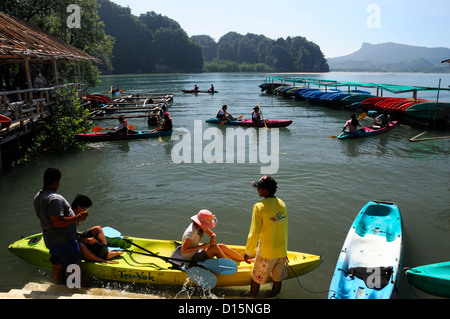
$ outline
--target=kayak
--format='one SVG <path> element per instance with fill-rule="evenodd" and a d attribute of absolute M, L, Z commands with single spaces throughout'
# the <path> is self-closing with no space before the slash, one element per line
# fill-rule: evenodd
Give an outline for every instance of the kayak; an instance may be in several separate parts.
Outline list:
<path fill-rule="evenodd" d="M 163 136 L 170 136 L 174 130 L 166 131 L 161 131 L 153 132 L 150 130 L 146 130 L 144 131 L 136 131 L 136 133 L 130 133 L 123 135 L 112 133 L 81 133 L 76 135 L 76 137 L 79 141 L 98 142 L 107 141 L 128 140 L 149 138 L 153 138 Z"/>
<path fill-rule="evenodd" d="M 407 115 L 414 117 L 425 119 L 450 119 L 450 103 L 442 102 L 425 102 L 421 103 L 417 103 L 413 105 L 406 109 Z"/>
<path fill-rule="evenodd" d="M 209 93 L 213 94 L 216 93 L 220 93 L 217 91 L 211 91 L 207 90 L 209 91 L 195 90 L 182 90 L 183 93 L 195 93 L 193 94 L 202 93 Z"/>
<path fill-rule="evenodd" d="M 426 293 L 441 297 L 450 298 L 450 262 L 443 262 L 441 263 L 431 264 L 412 268 L 406 271 L 406 276 L 409 282 L 416 287 Z"/>
<path fill-rule="evenodd" d="M 365 127 L 356 132 L 352 133 L 345 132 L 341 132 L 338 136 L 339 139 L 350 139 L 357 138 L 368 137 L 384 133 L 389 131 L 393 129 L 397 123 L 397 121 L 392 121 L 385 127 L 377 128 L 369 127 Z"/>
<path fill-rule="evenodd" d="M 167 262 L 163 259 L 170 256 L 181 243 L 175 241 L 150 239 L 124 236 L 120 238 L 107 238 L 108 246 L 125 249 L 123 254 L 113 260 L 119 264 L 112 264 L 89 261 L 82 261 L 81 268 L 83 274 L 106 280 L 156 285 L 172 285 L 181 286 L 186 283 L 188 276 L 186 272 L 181 270 L 173 264 Z M 36 234 L 19 240 L 11 244 L 8 248 L 12 253 L 28 263 L 44 268 L 52 269 L 49 252 L 42 238 L 42 234 Z M 287 279 L 303 275 L 310 272 L 319 267 L 322 262 L 321 256 L 298 252 L 288 251 L 289 264 Z M 216 286 L 237 286 L 250 285 L 253 265 L 237 261 L 237 272 L 230 274 L 216 274 L 217 282 Z M 245 246 L 227 245 L 241 254 L 245 254 Z M 145 249 L 156 254 L 161 257 L 155 257 L 148 255 L 144 255 Z M 140 247 L 130 245 L 129 240 Z"/>
<path fill-rule="evenodd" d="M 0 129 L 8 128 L 11 125 L 12 121 L 10 118 L 0 114 Z"/>
<path fill-rule="evenodd" d="M 363 207 L 353 222 L 342 247 L 330 285 L 328 299 L 388 299 L 396 296 L 401 276 L 401 263 L 403 247 L 403 241 L 402 220 L 400 211 L 396 204 L 390 201 L 382 200 L 371 200 Z"/>
<path fill-rule="evenodd" d="M 286 127 L 292 124 L 292 120 L 266 120 L 264 124 L 264 122 L 259 123 L 255 123 L 251 120 L 225 121 L 221 119 L 216 118 L 212 118 L 207 120 L 204 122 L 211 124 L 219 124 L 231 126 L 255 127 L 264 127 L 266 126 L 272 128 Z"/>

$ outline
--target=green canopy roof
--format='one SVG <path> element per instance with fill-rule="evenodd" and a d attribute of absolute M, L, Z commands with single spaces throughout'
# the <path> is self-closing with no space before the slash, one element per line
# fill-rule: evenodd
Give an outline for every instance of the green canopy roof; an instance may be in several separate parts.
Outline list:
<path fill-rule="evenodd" d="M 367 83 L 357 82 L 337 81 L 321 79 L 303 78 L 290 78 L 270 77 L 265 81 L 267 82 L 271 80 L 279 80 L 285 82 L 301 83 L 306 84 L 311 84 L 319 86 L 325 86 L 340 87 L 345 86 L 349 87 L 352 86 L 356 87 L 375 88 L 385 90 L 396 94 L 403 93 L 422 91 L 432 91 L 445 90 L 450 91 L 450 88 L 425 87 L 417 86 L 393 85 L 389 84 L 385 84 Z"/>

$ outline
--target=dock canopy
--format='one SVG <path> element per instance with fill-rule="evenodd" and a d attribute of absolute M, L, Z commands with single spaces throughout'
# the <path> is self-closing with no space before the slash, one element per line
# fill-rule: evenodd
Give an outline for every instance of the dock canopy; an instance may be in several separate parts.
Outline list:
<path fill-rule="evenodd" d="M 57 38 L 46 33 L 37 27 L 2 12 L 0 12 L 0 63 L 19 63 L 27 59 L 31 62 L 45 62 L 58 60 L 62 59 L 72 61 L 92 61 L 97 63 L 101 63 L 101 61 L 77 48 Z"/>

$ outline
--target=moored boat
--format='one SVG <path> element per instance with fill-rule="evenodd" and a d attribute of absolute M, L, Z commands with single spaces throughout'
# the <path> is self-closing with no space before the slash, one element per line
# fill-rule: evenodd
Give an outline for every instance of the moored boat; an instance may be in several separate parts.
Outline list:
<path fill-rule="evenodd" d="M 401 266 L 403 246 L 403 231 L 401 213 L 396 204 L 391 201 L 383 200 L 372 200 L 367 203 L 358 214 L 353 222 L 341 249 L 331 282 L 328 298 L 333 299 L 387 299 L 395 297 L 397 293 L 401 276 Z"/>
<path fill-rule="evenodd" d="M 263 122 L 256 123 L 251 120 L 225 121 L 221 119 L 217 118 L 212 118 L 207 120 L 204 122 L 211 124 L 217 124 L 233 126 L 254 127 L 266 127 L 275 128 L 286 127 L 290 125 L 294 121 L 290 120 L 266 120 Z"/>
<path fill-rule="evenodd" d="M 356 132 L 351 133 L 345 132 L 341 132 L 338 136 L 339 139 L 350 139 L 368 137 L 378 135 L 384 133 L 385 133 L 391 130 L 396 126 L 397 122 L 398 121 L 390 121 L 387 126 L 378 128 L 372 127 L 374 126 L 365 127 L 361 129 Z"/>
<path fill-rule="evenodd" d="M 108 245 L 126 250 L 122 255 L 114 260 L 118 264 L 112 264 L 89 261 L 82 261 L 81 268 L 83 273 L 100 279 L 125 282 L 156 285 L 173 285 L 180 286 L 186 283 L 188 276 L 186 272 L 178 268 L 175 263 L 170 263 L 164 260 L 171 256 L 180 243 L 175 241 L 138 238 L 125 236 L 121 238 L 107 238 Z M 23 260 L 40 267 L 51 269 L 50 256 L 41 234 L 37 234 L 20 239 L 8 247 L 11 252 Z M 292 251 L 288 251 L 289 266 L 287 279 L 303 275 L 319 267 L 322 262 L 321 256 Z M 229 274 L 216 274 L 217 282 L 216 286 L 241 286 L 250 284 L 253 265 L 238 261 L 237 273 Z M 245 246 L 227 245 L 241 254 L 245 253 Z M 152 252 L 160 257 L 148 255 L 145 250 Z M 139 246 L 130 245 L 129 241 Z"/>
<path fill-rule="evenodd" d="M 141 139 L 150 138 L 154 138 L 162 136 L 170 136 L 174 130 L 166 131 L 158 131 L 154 132 L 151 130 L 145 130 L 143 131 L 137 131 L 134 133 L 123 134 L 111 133 L 81 133 L 76 135 L 76 138 L 81 141 L 96 142 L 108 141 L 127 140 Z"/>
<path fill-rule="evenodd" d="M 421 266 L 409 269 L 406 272 L 406 277 L 411 284 L 422 291 L 429 294 L 446 298 L 450 298 L 450 262 L 443 262 L 427 265 Z"/>
<path fill-rule="evenodd" d="M 418 118 L 427 119 L 443 119 L 447 120 L 450 119 L 450 103 L 442 102 L 435 102 L 429 101 L 427 102 L 417 103 L 413 105 L 406 109 L 407 115 Z"/>

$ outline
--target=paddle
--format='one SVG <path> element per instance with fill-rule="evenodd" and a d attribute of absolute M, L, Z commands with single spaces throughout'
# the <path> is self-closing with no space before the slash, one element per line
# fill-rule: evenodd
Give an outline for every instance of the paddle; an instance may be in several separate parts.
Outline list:
<path fill-rule="evenodd" d="M 220 125 L 222 125 L 228 121 L 226 120 L 225 120 L 221 122 Z M 242 115 L 238 117 L 238 121 L 242 119 L 243 117 L 243 115 Z"/>
<path fill-rule="evenodd" d="M 358 118 L 358 121 L 364 119 L 366 117 L 367 117 L 368 114 L 365 112 L 363 112 L 363 114 L 362 112 Z M 332 136 L 328 137 L 331 139 L 333 139 L 339 136 L 340 133 L 344 131 L 343 129 L 339 134 Z"/>
<path fill-rule="evenodd" d="M 230 259 L 222 258 L 215 259 L 208 259 L 203 262 L 196 262 L 196 264 L 205 268 L 215 273 L 223 275 L 230 275 L 236 273 L 238 269 L 236 262 Z M 190 262 L 189 260 L 185 260 L 176 258 L 169 257 L 157 256 L 166 261 L 170 260 L 184 262 Z M 147 256 L 156 257 L 156 256 L 146 253 L 139 252 L 131 250 L 126 250 L 125 248 L 124 252 L 134 253 Z"/>
<path fill-rule="evenodd" d="M 263 119 L 266 130 L 268 130 L 268 127 L 267 127 L 265 119 Z M 260 110 L 261 112 L 261 108 L 259 102 L 257 103 Z"/>
<path fill-rule="evenodd" d="M 203 262 L 197 262 L 195 263 L 203 267 L 216 273 L 225 275 L 234 273 L 238 270 L 236 262 L 232 260 L 224 258 L 218 258 L 216 259 L 209 259 Z M 190 260 L 186 260 L 177 258 L 170 257 L 160 256 L 141 247 L 140 248 L 148 253 L 135 252 L 137 251 L 123 250 L 128 252 L 160 258 L 167 262 L 170 262 L 170 260 L 185 262 L 191 262 Z M 108 237 L 113 238 L 121 237 L 120 232 L 110 227 L 104 227 L 103 230 L 104 234 Z"/>
<path fill-rule="evenodd" d="M 179 268 L 186 272 L 191 280 L 196 284 L 206 289 L 210 289 L 214 287 L 217 282 L 217 278 L 211 273 L 205 269 L 196 267 L 187 268 L 183 266 Z M 130 244 L 135 246 L 146 252 L 151 256 L 160 258 L 171 264 L 170 260 L 166 260 L 166 258 L 171 259 L 169 258 L 160 256 L 134 243 L 130 240 L 122 237 L 120 232 L 110 227 L 104 227 L 103 231 L 106 237 L 113 238 L 119 238 L 125 241 Z"/>

